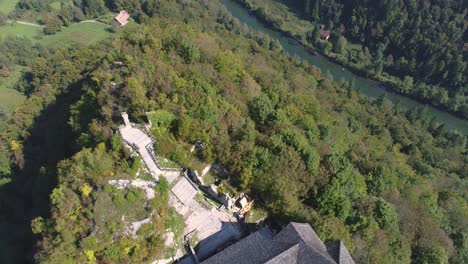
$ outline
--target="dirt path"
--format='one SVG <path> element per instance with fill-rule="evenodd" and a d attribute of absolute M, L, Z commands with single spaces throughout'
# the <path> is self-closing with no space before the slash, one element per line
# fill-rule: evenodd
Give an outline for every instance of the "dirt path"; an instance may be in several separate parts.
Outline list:
<path fill-rule="evenodd" d="M 107 25 L 108 24 L 95 20 L 84 20 L 77 23 L 95 23 Z"/>
<path fill-rule="evenodd" d="M 5 22 L 10 23 L 16 23 L 20 24 L 25 25 L 36 27 L 43 28 L 46 26 L 35 23 L 28 22 L 24 21 L 12 20 L 8 20 Z M 92 23 L 103 24 L 107 25 L 105 23 L 95 20 L 84 20 L 77 23 Z"/>
<path fill-rule="evenodd" d="M 36 27 L 43 28 L 46 26 L 42 25 L 41 25 L 34 23 L 23 21 L 7 20 L 8 23 L 16 23 L 20 24 L 25 25 Z"/>

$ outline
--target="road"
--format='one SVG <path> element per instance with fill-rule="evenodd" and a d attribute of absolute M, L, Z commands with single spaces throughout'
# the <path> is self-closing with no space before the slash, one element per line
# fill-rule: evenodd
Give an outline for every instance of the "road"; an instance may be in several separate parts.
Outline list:
<path fill-rule="evenodd" d="M 35 23 L 28 22 L 24 21 L 8 20 L 5 22 L 10 23 L 15 23 L 25 25 L 36 27 L 43 28 L 46 26 Z"/>

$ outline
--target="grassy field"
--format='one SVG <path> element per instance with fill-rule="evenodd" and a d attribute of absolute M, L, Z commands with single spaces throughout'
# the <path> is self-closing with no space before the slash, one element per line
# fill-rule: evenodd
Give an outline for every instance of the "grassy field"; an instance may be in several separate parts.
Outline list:
<path fill-rule="evenodd" d="M 16 4 L 20 1 L 18 0 L 0 0 L 0 11 L 5 14 L 8 14 L 15 9 Z"/>
<path fill-rule="evenodd" d="M 88 23 L 84 23 L 74 24 L 68 27 L 64 27 L 61 32 L 54 35 L 46 36 L 39 41 L 46 46 L 51 47 L 59 47 L 75 43 L 87 45 L 110 37 L 114 34 L 109 30 L 109 26 L 104 24 L 98 23 L 94 23 L 90 22 Z"/>
<path fill-rule="evenodd" d="M 13 110 L 16 105 L 23 101 L 25 97 L 18 91 L 13 89 L 14 84 L 18 81 L 21 76 L 21 67 L 16 67 L 16 68 L 9 77 L 0 77 L 0 109 L 4 112 L 8 114 Z"/>
<path fill-rule="evenodd" d="M 39 36 L 42 31 L 42 28 L 25 25 L 15 23 L 9 24 L 11 23 L 7 23 L 7 24 L 0 26 L 0 40 L 9 35 L 29 38 L 33 40 Z"/>
<path fill-rule="evenodd" d="M 68 27 L 63 27 L 61 32 L 54 35 L 43 35 L 42 28 L 29 25 L 24 25 L 16 23 L 0 26 L 0 40 L 9 35 L 25 37 L 29 38 L 34 41 L 42 44 L 48 47 L 62 47 L 66 45 L 75 44 L 73 43 L 87 45 L 110 37 L 114 34 L 109 30 L 109 26 L 104 24 L 88 22 L 86 23 L 82 23 L 74 24 Z"/>
<path fill-rule="evenodd" d="M 61 2 L 59 1 L 55 1 L 51 3 L 50 6 L 52 9 L 56 10 L 60 10 L 61 8 Z"/>
<path fill-rule="evenodd" d="M 7 77 L 0 77 L 0 111 L 8 116 L 14 109 L 16 105 L 20 104 L 24 99 L 25 101 L 25 96 L 16 90 L 12 88 L 17 81 L 18 81 L 21 76 L 21 67 L 16 67 L 15 71 L 13 71 L 11 75 Z M 6 119 L 0 116 L 0 131 L 4 130 L 6 123 Z"/>

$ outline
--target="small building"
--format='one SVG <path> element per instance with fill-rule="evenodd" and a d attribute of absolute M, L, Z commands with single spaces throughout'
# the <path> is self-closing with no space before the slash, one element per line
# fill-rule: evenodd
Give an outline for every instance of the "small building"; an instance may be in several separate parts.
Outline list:
<path fill-rule="evenodd" d="M 130 15 L 126 10 L 122 10 L 115 18 L 115 19 L 120 25 L 121 26 L 125 26 L 129 21 Z"/>
<path fill-rule="evenodd" d="M 325 25 L 321 25 L 320 32 L 320 37 L 323 39 L 328 40 L 330 36 L 330 32 L 325 30 Z"/>

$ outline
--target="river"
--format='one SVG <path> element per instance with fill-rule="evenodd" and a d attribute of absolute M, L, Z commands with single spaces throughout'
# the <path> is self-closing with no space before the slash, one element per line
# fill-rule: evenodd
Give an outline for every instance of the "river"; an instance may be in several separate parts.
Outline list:
<path fill-rule="evenodd" d="M 309 52 L 307 48 L 291 38 L 286 36 L 280 32 L 270 28 L 260 21 L 245 8 L 232 0 L 219 0 L 233 16 L 243 23 L 256 30 L 267 34 L 272 38 L 278 40 L 286 51 L 291 55 L 295 55 L 305 60 L 319 68 L 324 73 L 333 77 L 335 81 L 344 80 L 352 84 L 363 94 L 371 98 L 377 98 L 386 93 L 387 98 L 394 103 L 398 103 L 401 108 L 405 110 L 414 107 L 424 107 L 426 105 L 409 98 L 390 91 L 383 86 L 383 84 L 373 80 L 361 77 L 320 55 L 315 55 Z M 436 118 L 437 122 L 445 124 L 446 128 L 458 131 L 468 136 L 468 121 L 462 119 L 428 105 L 427 106 L 430 115 Z"/>

